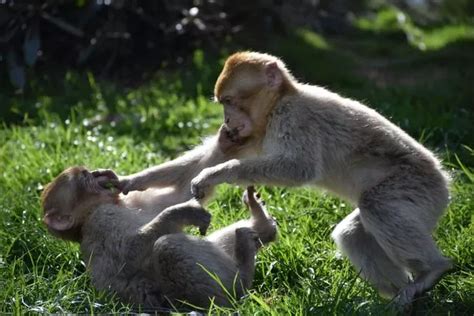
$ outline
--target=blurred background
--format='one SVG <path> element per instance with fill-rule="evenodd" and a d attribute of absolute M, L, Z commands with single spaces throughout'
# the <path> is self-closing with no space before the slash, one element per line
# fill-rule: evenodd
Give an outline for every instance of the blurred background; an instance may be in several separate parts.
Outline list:
<path fill-rule="evenodd" d="M 226 1 L 222 0 L 132 1 L 117 0 L 23 1 L 1 0 L 0 5 L 0 119 L 8 124 L 18 124 L 37 117 L 39 111 L 45 110 L 67 117 L 73 108 L 82 107 L 81 112 L 91 109 L 95 120 L 117 121 L 128 133 L 132 118 L 140 120 L 139 109 L 148 108 L 139 96 L 126 93 L 144 94 L 143 86 L 149 92 L 157 87 L 189 100 L 200 96 L 211 97 L 213 84 L 226 56 L 238 50 L 249 49 L 267 52 L 282 57 L 300 80 L 322 85 L 343 94 L 363 101 L 383 112 L 387 111 L 404 128 L 433 141 L 437 145 L 469 143 L 468 138 L 473 135 L 474 83 L 474 1 L 470 0 L 298 0 L 294 1 L 260 0 Z M 134 115 L 121 117 L 126 111 Z"/>

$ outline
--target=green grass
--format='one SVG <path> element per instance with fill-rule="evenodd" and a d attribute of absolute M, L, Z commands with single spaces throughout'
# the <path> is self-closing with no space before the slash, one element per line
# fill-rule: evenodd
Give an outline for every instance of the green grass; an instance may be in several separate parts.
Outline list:
<path fill-rule="evenodd" d="M 221 109 L 210 102 L 212 87 L 224 56 L 209 56 L 198 50 L 188 68 L 172 73 L 162 73 L 144 87 L 125 89 L 97 80 L 90 75 L 71 73 L 53 76 L 39 75 L 23 96 L 12 95 L 3 81 L 0 99 L 3 124 L 0 130 L 0 213 L 0 313 L 46 312 L 51 313 L 97 313 L 130 311 L 130 307 L 92 288 L 77 245 L 57 240 L 48 235 L 41 222 L 39 195 L 44 185 L 67 166 L 80 164 L 92 168 L 109 167 L 123 175 L 165 161 L 198 143 L 201 137 L 215 132 L 221 120 Z M 395 27 L 386 29 L 368 24 L 350 36 L 329 38 L 301 29 L 282 37 L 242 43 L 237 47 L 265 50 L 283 57 L 296 76 L 302 80 L 326 86 L 347 96 L 362 100 L 389 117 L 412 135 L 437 152 L 454 178 L 451 203 L 436 232 L 436 239 L 442 251 L 456 262 L 456 270 L 445 277 L 415 308 L 421 314 L 473 315 L 474 309 L 474 157 L 473 146 L 474 68 L 473 43 L 468 36 L 446 41 L 429 51 L 422 51 L 405 40 L 405 31 Z M 278 219 L 280 232 L 278 241 L 259 253 L 253 290 L 236 307 L 242 315 L 253 314 L 338 314 L 392 314 L 389 303 L 378 297 L 374 290 L 359 278 L 347 260 L 338 255 L 329 235 L 336 223 L 352 210 L 352 206 L 330 195 L 313 190 L 260 187 L 271 213 Z M 209 208 L 213 215 L 212 230 L 247 216 L 240 202 L 241 189 L 225 185 L 220 187 Z M 449 31 L 438 29 L 441 38 Z M 427 33 L 436 38 L 436 29 Z M 215 308 L 214 313 L 228 312 Z"/>

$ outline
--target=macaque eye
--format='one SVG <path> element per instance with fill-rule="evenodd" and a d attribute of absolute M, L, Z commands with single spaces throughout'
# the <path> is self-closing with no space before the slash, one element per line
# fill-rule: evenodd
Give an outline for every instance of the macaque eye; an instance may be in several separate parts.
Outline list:
<path fill-rule="evenodd" d="M 228 106 L 226 105 L 231 105 L 232 101 L 232 98 L 230 96 L 226 96 L 220 99 L 222 100 L 220 101 L 222 104 Z"/>

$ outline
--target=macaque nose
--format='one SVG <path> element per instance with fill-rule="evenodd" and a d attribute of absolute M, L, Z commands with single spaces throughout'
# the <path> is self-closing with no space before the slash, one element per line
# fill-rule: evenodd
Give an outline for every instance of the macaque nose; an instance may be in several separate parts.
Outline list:
<path fill-rule="evenodd" d="M 230 121 L 230 119 L 228 118 L 227 119 L 226 117 L 225 122 L 227 125 Z"/>

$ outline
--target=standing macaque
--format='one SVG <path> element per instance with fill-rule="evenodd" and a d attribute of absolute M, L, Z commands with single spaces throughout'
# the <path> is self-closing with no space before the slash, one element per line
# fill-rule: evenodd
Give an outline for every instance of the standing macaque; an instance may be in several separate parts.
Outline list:
<path fill-rule="evenodd" d="M 256 253 L 263 243 L 268 243 L 276 238 L 276 225 L 272 217 L 268 214 L 250 186 L 245 194 L 245 201 L 251 212 L 251 218 L 215 232 L 205 239 L 195 237 L 182 233 L 183 226 L 196 225 L 204 235 L 210 222 L 210 215 L 195 199 L 163 209 L 152 208 L 154 199 L 159 206 L 161 199 L 157 192 L 150 196 L 137 195 L 131 199 L 124 199 L 114 186 L 107 188 L 101 184 L 105 182 L 116 183 L 116 176 L 110 172 L 90 172 L 82 167 L 73 167 L 64 171 L 51 183 L 47 185 L 42 195 L 43 220 L 52 234 L 59 238 L 79 242 L 83 258 L 88 264 L 93 284 L 96 288 L 114 293 L 125 302 L 142 305 L 151 308 L 186 306 L 182 301 L 198 307 L 208 308 L 212 301 L 217 305 L 231 306 L 233 294 L 238 298 L 250 287 L 253 279 Z M 164 190 L 163 196 L 170 203 L 172 194 Z M 174 197 L 178 201 L 184 198 L 176 191 Z M 214 276 L 219 279 L 223 286 L 219 285 Z M 140 202 L 140 197 L 147 200 Z M 139 208 L 144 205 L 149 207 Z"/>
<path fill-rule="evenodd" d="M 336 226 L 332 236 L 338 246 L 349 258 L 358 271 L 384 296 L 395 297 L 401 305 L 408 305 L 418 295 L 431 288 L 444 273 L 452 267 L 451 261 L 440 253 L 431 235 L 449 200 L 449 178 L 434 155 L 399 128 L 375 111 L 356 101 L 342 97 L 321 87 L 303 84 L 295 80 L 281 60 L 273 56 L 254 52 L 242 52 L 229 56 L 215 86 L 215 99 L 223 105 L 225 122 L 221 129 L 230 141 L 246 143 L 246 151 L 237 151 L 232 159 L 202 170 L 191 182 L 192 194 L 199 199 L 207 198 L 211 188 L 221 183 L 282 185 L 287 186 L 316 185 L 327 189 L 357 205 L 356 209 Z M 200 155 L 192 155 L 167 163 L 167 171 L 160 167 L 123 178 L 124 191 L 142 190 L 143 178 L 148 185 L 161 186 L 173 173 L 174 166 L 183 169 L 183 164 L 199 159 Z M 204 152 L 212 152 L 212 147 L 204 147 Z"/>

